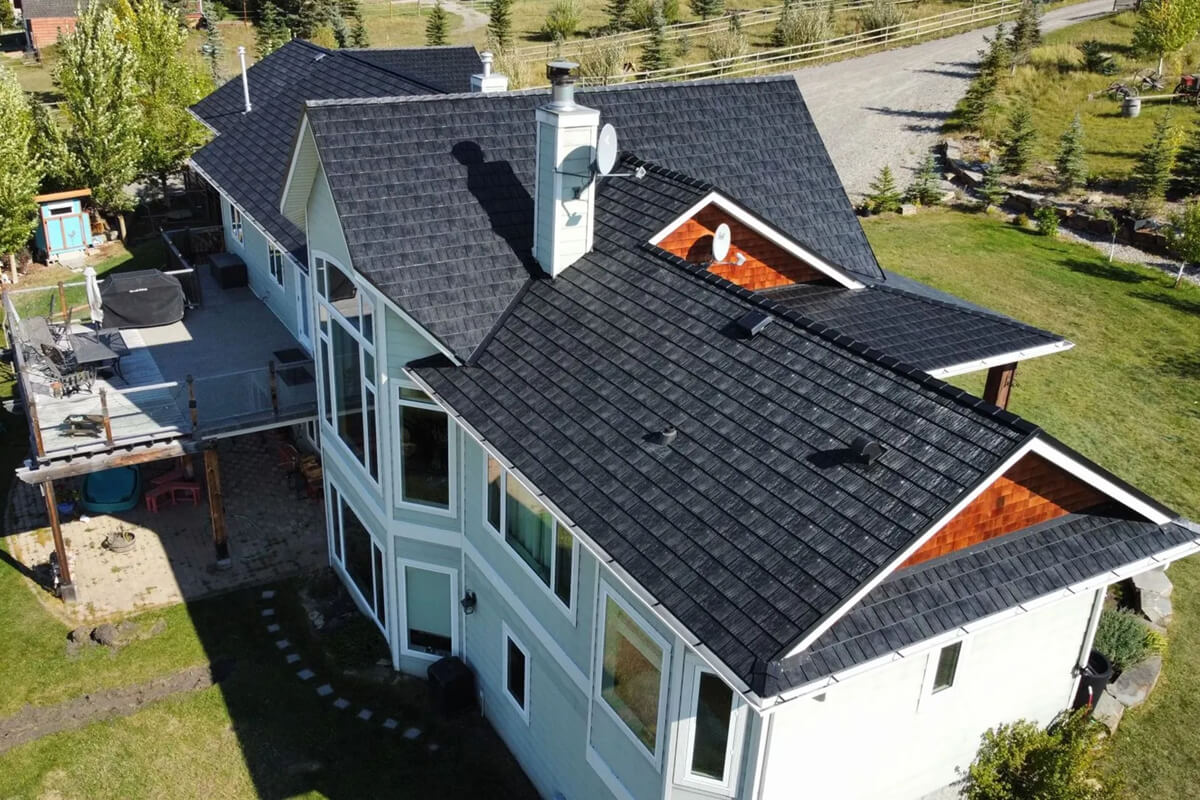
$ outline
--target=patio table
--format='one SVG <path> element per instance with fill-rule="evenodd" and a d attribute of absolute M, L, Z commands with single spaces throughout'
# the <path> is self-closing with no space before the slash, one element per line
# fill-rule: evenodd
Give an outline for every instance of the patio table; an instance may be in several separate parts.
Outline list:
<path fill-rule="evenodd" d="M 118 376 L 123 377 L 120 368 L 120 359 L 131 351 L 124 342 L 117 329 L 102 329 L 94 333 L 70 334 L 69 341 L 77 363 L 83 366 L 92 365 L 111 366 Z"/>

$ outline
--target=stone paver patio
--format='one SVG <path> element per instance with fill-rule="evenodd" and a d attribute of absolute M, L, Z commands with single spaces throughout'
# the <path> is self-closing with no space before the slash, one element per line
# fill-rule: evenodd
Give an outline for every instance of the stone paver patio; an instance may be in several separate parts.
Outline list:
<path fill-rule="evenodd" d="M 167 605 L 320 569 L 327 565 L 325 520 L 322 502 L 299 496 L 275 461 L 275 435 L 266 433 L 221 440 L 219 447 L 222 485 L 232 566 L 218 569 L 205 491 L 198 506 L 162 504 L 158 513 L 147 512 L 144 502 L 133 511 L 62 521 L 72 576 L 78 589 L 79 603 L 65 609 L 69 616 L 84 623 L 153 607 Z M 31 570 L 47 563 L 53 544 L 43 500 L 37 488 L 16 481 L 4 522 L 13 555 Z M 137 547 L 129 553 L 112 553 L 101 546 L 107 534 L 122 526 L 136 533 Z M 142 465 L 144 480 L 173 466 L 171 461 Z M 203 476 L 202 464 L 196 456 L 197 475 Z M 60 500 L 68 485 L 59 485 Z"/>

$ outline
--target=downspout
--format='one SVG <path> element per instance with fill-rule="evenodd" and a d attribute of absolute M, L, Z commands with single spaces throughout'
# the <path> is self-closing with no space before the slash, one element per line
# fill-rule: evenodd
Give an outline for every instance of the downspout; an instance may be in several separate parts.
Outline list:
<path fill-rule="evenodd" d="M 774 726 L 775 714 L 759 715 L 765 725 L 765 730 L 761 727 L 756 758 L 756 768 L 750 796 L 756 800 L 762 800 L 765 792 L 765 770 Z"/>
<path fill-rule="evenodd" d="M 1080 650 L 1074 672 L 1076 679 L 1072 684 L 1071 693 L 1068 699 L 1068 705 L 1072 701 L 1078 691 L 1079 682 L 1083 672 L 1087 666 L 1108 586 L 1102 586 L 1095 591 L 1095 595 L 1090 612 L 1086 632 Z"/>

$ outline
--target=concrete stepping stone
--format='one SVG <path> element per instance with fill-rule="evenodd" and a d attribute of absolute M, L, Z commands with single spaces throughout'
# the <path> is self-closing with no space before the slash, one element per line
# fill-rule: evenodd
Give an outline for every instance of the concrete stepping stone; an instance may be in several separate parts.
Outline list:
<path fill-rule="evenodd" d="M 420 729 L 413 727 L 405 730 L 402 735 L 406 739 L 410 740 L 414 740 L 418 738 L 422 733 Z"/>
<path fill-rule="evenodd" d="M 387 718 L 382 724 L 382 728 L 389 730 L 395 730 L 398 726 L 399 723 L 393 718 Z"/>
<path fill-rule="evenodd" d="M 1162 665 L 1161 656 L 1154 655 L 1125 670 L 1115 682 L 1109 685 L 1106 691 L 1127 708 L 1133 708 L 1143 703 L 1156 684 L 1161 673 Z"/>
<path fill-rule="evenodd" d="M 303 681 L 307 681 L 313 678 L 316 674 L 310 669 L 306 668 L 297 672 L 297 677 Z"/>
<path fill-rule="evenodd" d="M 261 616 L 264 617 L 273 617 L 275 614 L 275 610 L 272 608 L 262 609 Z"/>
<path fill-rule="evenodd" d="M 364 708 L 358 712 L 357 717 L 362 720 L 367 721 L 373 716 L 373 712 L 369 709 Z"/>
<path fill-rule="evenodd" d="M 350 702 L 344 698 L 339 698 L 333 702 L 333 706 L 339 710 L 343 710 L 349 707 Z"/>
<path fill-rule="evenodd" d="M 268 633 L 275 633 L 279 632 L 281 628 L 279 624 L 272 623 L 272 624 L 267 625 L 266 629 Z"/>
<path fill-rule="evenodd" d="M 280 639 L 275 642 L 276 647 L 280 650 L 288 649 L 291 645 L 289 640 L 285 639 Z"/>
<path fill-rule="evenodd" d="M 291 653 L 286 656 L 286 663 L 291 664 L 298 662 L 301 658 L 300 654 L 295 653 Z"/>
<path fill-rule="evenodd" d="M 264 599 L 273 599 L 276 593 L 275 590 L 263 590 L 260 596 Z"/>
<path fill-rule="evenodd" d="M 333 694 L 333 689 L 329 684 L 325 684 L 318 687 L 316 691 L 318 695 L 323 697 Z"/>

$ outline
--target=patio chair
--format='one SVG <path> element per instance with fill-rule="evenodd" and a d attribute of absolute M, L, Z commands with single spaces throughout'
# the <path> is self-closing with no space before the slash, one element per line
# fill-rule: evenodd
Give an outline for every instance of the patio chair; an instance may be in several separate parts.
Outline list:
<path fill-rule="evenodd" d="M 54 334 L 46 318 L 41 315 L 20 320 L 21 344 L 24 348 L 23 353 L 27 360 L 41 361 L 43 347 L 57 348 L 57 338 Z"/>
<path fill-rule="evenodd" d="M 43 357 L 42 364 L 51 380 L 56 396 L 68 396 L 82 390 L 91 391 L 96 379 L 96 368 L 78 366 L 73 358 L 56 347 L 43 345 L 41 349 Z"/>

